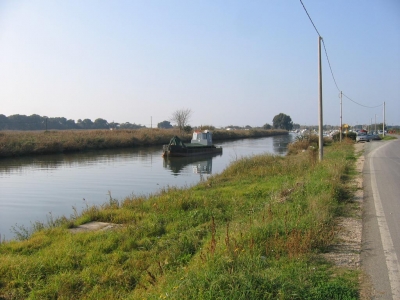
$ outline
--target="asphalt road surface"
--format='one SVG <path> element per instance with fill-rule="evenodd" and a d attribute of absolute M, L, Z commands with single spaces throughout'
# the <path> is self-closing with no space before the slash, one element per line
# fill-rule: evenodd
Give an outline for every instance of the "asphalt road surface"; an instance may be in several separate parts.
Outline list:
<path fill-rule="evenodd" d="M 364 196 L 363 225 L 362 245 L 361 260 L 363 268 L 369 276 L 370 284 L 373 286 L 374 294 L 371 299 L 387 299 L 400 300 L 400 181 L 400 135 L 397 140 L 385 141 L 373 141 L 365 144 L 365 151 L 364 155 L 365 159 L 363 173 Z"/>

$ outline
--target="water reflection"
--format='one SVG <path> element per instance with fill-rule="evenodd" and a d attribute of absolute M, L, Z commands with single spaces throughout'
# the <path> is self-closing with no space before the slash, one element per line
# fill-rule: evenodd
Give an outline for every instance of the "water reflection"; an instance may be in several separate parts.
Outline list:
<path fill-rule="evenodd" d="M 214 157 L 220 156 L 223 154 L 211 154 L 206 156 L 182 157 L 169 157 L 164 158 L 163 163 L 164 168 L 171 170 L 173 175 L 178 176 L 187 166 L 192 165 L 193 173 L 198 174 L 212 174 L 212 161 Z"/>
<path fill-rule="evenodd" d="M 1 159 L 0 170 L 0 174 L 4 173 L 5 174 L 22 171 L 26 169 L 33 169 L 46 170 L 53 169 L 86 165 L 95 165 L 100 162 L 102 163 L 107 162 L 113 162 L 121 160 L 131 159 L 141 161 L 147 161 L 153 156 L 161 155 L 160 147 L 153 146 L 151 147 L 130 148 L 118 149 L 113 149 L 93 151 L 83 152 L 78 152 L 62 154 L 43 155 L 37 156 L 25 156 L 13 158 Z"/>
<path fill-rule="evenodd" d="M 290 143 L 293 141 L 293 135 L 291 134 L 288 136 L 274 136 L 273 139 L 273 148 L 275 153 L 282 155 L 286 154 L 288 145 Z"/>

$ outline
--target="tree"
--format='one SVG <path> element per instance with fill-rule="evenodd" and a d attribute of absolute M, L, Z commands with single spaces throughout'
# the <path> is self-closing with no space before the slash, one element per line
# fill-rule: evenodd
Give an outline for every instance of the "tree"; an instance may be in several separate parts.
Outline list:
<path fill-rule="evenodd" d="M 100 129 L 108 129 L 109 127 L 108 122 L 106 120 L 101 118 L 97 118 L 94 122 L 93 126 L 95 127 L 93 128 Z"/>
<path fill-rule="evenodd" d="M 200 130 L 209 130 L 213 131 L 215 130 L 215 126 L 211 125 L 201 125 L 200 128 Z"/>
<path fill-rule="evenodd" d="M 145 126 L 141 126 L 143 125 L 132 123 L 134 124 L 128 123 L 130 122 L 127 122 L 119 124 L 119 128 L 122 129 L 136 129 L 145 128 Z"/>
<path fill-rule="evenodd" d="M 93 122 L 89 119 L 83 119 L 85 120 L 78 119 L 77 122 L 78 127 L 81 129 L 92 129 L 93 127 Z"/>
<path fill-rule="evenodd" d="M 187 126 L 192 112 L 190 109 L 182 109 L 176 111 L 172 114 L 171 121 L 176 123 L 178 127 L 181 132 L 184 131 L 185 126 Z"/>
<path fill-rule="evenodd" d="M 265 123 L 267 124 L 263 125 L 263 129 L 270 130 L 268 129 L 272 129 L 272 127 L 269 123 Z"/>
<path fill-rule="evenodd" d="M 287 114 L 280 113 L 273 118 L 273 127 L 276 129 L 282 129 L 291 130 L 293 127 L 293 123 L 290 117 L 291 116 L 285 115 Z"/>
<path fill-rule="evenodd" d="M 157 124 L 157 128 L 159 128 L 168 129 L 173 128 L 173 127 L 169 121 L 164 121 L 162 122 L 161 122 Z"/>
<path fill-rule="evenodd" d="M 194 130 L 193 129 L 190 125 L 186 125 L 184 128 L 184 132 L 186 133 L 190 133 Z"/>

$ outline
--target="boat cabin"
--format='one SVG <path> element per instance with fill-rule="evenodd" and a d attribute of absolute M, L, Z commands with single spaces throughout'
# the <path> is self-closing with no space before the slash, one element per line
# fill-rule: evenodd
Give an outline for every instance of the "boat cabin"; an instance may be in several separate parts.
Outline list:
<path fill-rule="evenodd" d="M 206 130 L 202 131 L 195 131 L 193 132 L 193 136 L 191 142 L 191 143 L 195 143 L 203 145 L 210 146 L 212 145 L 212 134 L 209 130 Z"/>

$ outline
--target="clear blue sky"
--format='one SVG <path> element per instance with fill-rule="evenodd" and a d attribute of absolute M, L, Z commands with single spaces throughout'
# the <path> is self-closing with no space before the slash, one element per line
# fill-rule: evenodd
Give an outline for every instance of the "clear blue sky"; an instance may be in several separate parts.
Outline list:
<path fill-rule="evenodd" d="M 8 116 L 14 114 L 37 114 L 50 117 L 65 117 L 69 119 L 103 118 L 109 121 L 134 123 L 149 126 L 171 118 L 172 112 L 185 107 L 194 111 L 189 123 L 193 126 L 204 124 L 217 126 L 238 125 L 261 126 L 272 121 L 273 117 L 281 112 L 290 116 L 295 124 L 318 124 L 318 36 L 299 0 L 232 1 L 204 0 L 134 0 L 130 1 L 80 0 L 0 0 L 0 113 Z M 386 120 L 389 125 L 400 124 L 400 0 L 302 0 L 324 41 L 338 88 L 353 100 L 366 106 L 377 106 L 386 102 Z M 339 92 L 333 80 L 326 57 L 323 51 L 323 90 L 324 124 L 340 125 L 340 105 Z M 343 124 L 368 124 L 372 121 L 382 122 L 384 107 L 370 108 L 362 107 L 343 97 Z"/>

